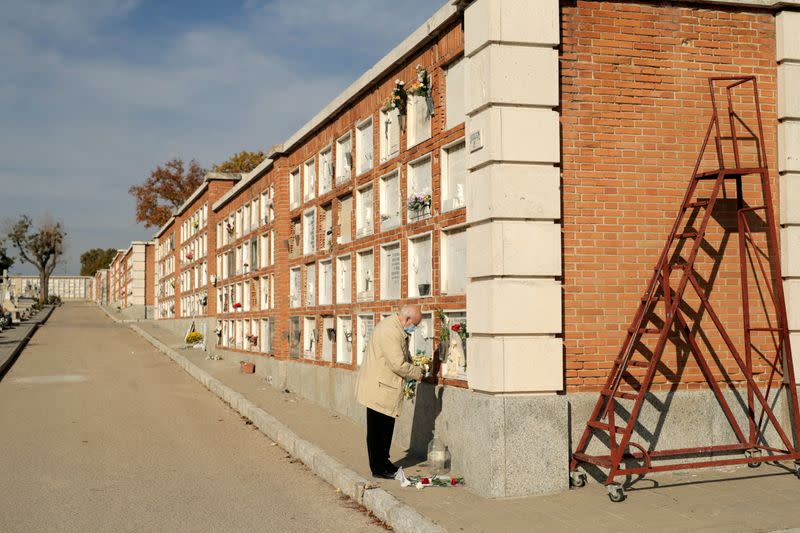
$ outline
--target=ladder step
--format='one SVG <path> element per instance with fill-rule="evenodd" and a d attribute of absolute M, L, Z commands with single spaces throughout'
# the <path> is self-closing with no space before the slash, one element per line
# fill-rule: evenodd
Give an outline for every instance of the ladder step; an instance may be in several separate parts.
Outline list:
<path fill-rule="evenodd" d="M 608 423 L 604 423 L 590 420 L 587 424 L 591 427 L 609 432 L 611 427 Z M 621 433 L 625 431 L 625 428 L 614 426 L 615 433 Z"/>
<path fill-rule="evenodd" d="M 644 368 L 649 367 L 649 362 L 647 361 L 629 360 L 627 364 L 629 365 L 627 366 L 639 367 Z M 621 364 L 622 360 L 620 359 L 615 359 L 614 362 L 616 364 Z"/>
<path fill-rule="evenodd" d="M 670 266 L 674 270 L 684 270 L 686 269 L 688 265 L 685 263 L 678 263 Z"/>
<path fill-rule="evenodd" d="M 687 208 L 707 207 L 709 205 L 709 201 L 707 200 L 699 200 L 701 201 L 694 202 L 690 202 L 687 206 Z"/>
<path fill-rule="evenodd" d="M 663 296 L 659 296 L 650 298 L 645 297 L 647 296 L 642 296 L 640 300 L 643 302 L 651 301 L 650 300 L 658 302 L 664 301 L 664 297 Z"/>
<path fill-rule="evenodd" d="M 615 392 L 609 389 L 602 389 L 601 394 L 608 396 L 612 396 L 625 399 L 634 400 L 638 399 L 638 394 L 632 393 L 623 392 L 618 390 Z"/>
<path fill-rule="evenodd" d="M 600 456 L 590 455 L 583 453 L 577 452 L 572 455 L 576 460 L 587 463 L 606 468 L 611 468 L 611 463 L 610 456 Z"/>
<path fill-rule="evenodd" d="M 696 174 L 696 179 L 710 179 L 715 178 L 720 174 L 721 170 L 717 169 L 717 170 L 708 171 Z"/>
<path fill-rule="evenodd" d="M 660 334 L 662 330 L 661 330 L 657 328 L 640 328 L 638 329 L 629 329 L 628 331 L 629 333 L 652 334 Z"/>
<path fill-rule="evenodd" d="M 769 332 L 779 332 L 784 331 L 780 328 L 773 328 L 759 327 L 755 327 L 753 328 L 747 328 L 749 332 L 750 331 Z"/>
<path fill-rule="evenodd" d="M 720 169 L 699 173 L 694 177 L 699 180 L 703 180 L 716 179 L 720 173 L 725 173 L 724 179 L 735 179 L 745 175 L 763 173 L 767 171 L 767 168 L 757 167 L 742 167 L 740 168 L 734 168 Z"/>
<path fill-rule="evenodd" d="M 694 238 L 698 237 L 698 233 L 695 231 L 688 231 L 690 232 L 685 232 L 677 234 L 676 235 L 675 237 L 679 239 Z"/>

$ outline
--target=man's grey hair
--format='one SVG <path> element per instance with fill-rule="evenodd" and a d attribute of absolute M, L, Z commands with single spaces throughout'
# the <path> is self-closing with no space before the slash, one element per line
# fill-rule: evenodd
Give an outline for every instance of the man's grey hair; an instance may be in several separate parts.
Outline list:
<path fill-rule="evenodd" d="M 408 318 L 415 320 L 419 317 L 421 317 L 421 308 L 417 305 L 405 305 L 400 309 L 399 314 L 401 317 Z"/>

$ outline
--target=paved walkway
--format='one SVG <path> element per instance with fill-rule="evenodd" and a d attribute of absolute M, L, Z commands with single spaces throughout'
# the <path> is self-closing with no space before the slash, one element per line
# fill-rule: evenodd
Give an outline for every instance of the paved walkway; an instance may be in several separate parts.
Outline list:
<path fill-rule="evenodd" d="M 279 448 L 134 332 L 109 320 L 96 306 L 65 303 L 39 331 L 0 384 L 0 528 L 1 532 L 58 531 L 379 531 L 383 529 Z"/>
<path fill-rule="evenodd" d="M 786 467 L 763 464 L 761 468 L 732 467 L 723 471 L 694 470 L 687 473 L 666 473 L 637 483 L 623 503 L 611 504 L 602 486 L 594 484 L 581 489 L 548 496 L 501 500 L 485 500 L 462 488 L 414 490 L 400 488 L 396 481 L 382 481 L 377 484 L 450 531 L 520 532 L 539 531 L 717 531 L 732 532 L 773 531 L 800 526 L 800 482 Z M 206 360 L 202 351 L 186 349 L 179 337 L 158 326 L 158 322 L 139 322 L 138 326 L 176 349 L 194 363 L 274 416 L 302 438 L 314 443 L 336 459 L 366 477 L 369 473 L 365 455 L 364 430 L 352 421 L 291 393 L 287 394 L 277 390 L 255 375 L 243 375 L 238 370 L 238 356 L 218 361 Z M 394 461 L 405 457 L 404 449 L 393 449 Z M 411 472 L 421 470 L 412 466 Z M 466 480 L 474 484 L 480 480 Z"/>

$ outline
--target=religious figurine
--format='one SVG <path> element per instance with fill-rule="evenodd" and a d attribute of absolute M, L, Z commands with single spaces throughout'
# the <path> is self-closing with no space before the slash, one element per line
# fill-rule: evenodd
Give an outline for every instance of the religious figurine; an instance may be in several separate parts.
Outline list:
<path fill-rule="evenodd" d="M 447 352 L 446 369 L 450 374 L 454 374 L 457 372 L 464 372 L 466 364 L 462 341 L 460 336 L 454 333 L 450 335 L 449 343 Z"/>

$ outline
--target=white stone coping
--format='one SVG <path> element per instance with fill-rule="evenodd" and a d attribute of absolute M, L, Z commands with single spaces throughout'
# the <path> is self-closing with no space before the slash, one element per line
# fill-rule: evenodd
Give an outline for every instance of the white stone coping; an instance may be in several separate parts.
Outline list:
<path fill-rule="evenodd" d="M 175 219 L 175 216 L 171 216 L 167 221 L 159 230 L 154 236 L 154 239 L 157 239 L 162 236 L 165 231 L 172 225 Z"/>
<path fill-rule="evenodd" d="M 207 172 L 204 178 L 203 182 L 175 212 L 173 218 L 182 214 L 191 207 L 191 206 L 201 195 L 207 188 L 210 181 L 231 181 L 238 182 L 242 177 L 242 173 Z"/>
<path fill-rule="evenodd" d="M 134 246 L 147 245 L 154 245 L 156 241 L 132 241 L 129 246 L 124 252 L 124 256 L 127 257 L 132 251 L 134 247 Z"/>
<path fill-rule="evenodd" d="M 273 161 L 270 156 L 276 153 L 276 147 L 273 147 L 266 159 L 265 159 L 254 169 L 241 177 L 237 184 L 220 197 L 220 199 L 211 206 L 212 211 L 218 211 L 241 191 L 257 178 L 270 167 Z"/>
<path fill-rule="evenodd" d="M 218 210 L 267 169 L 273 162 L 272 156 L 282 154 L 294 148 L 316 129 L 356 98 L 366 89 L 371 87 L 373 82 L 386 74 L 424 43 L 454 16 L 460 11 L 453 0 L 449 0 L 416 30 L 369 69 L 303 126 L 288 138 L 284 143 L 274 146 L 264 161 L 255 169 L 242 178 L 240 182 L 219 199 L 212 207 L 214 211 Z"/>
<path fill-rule="evenodd" d="M 772 9 L 778 9 L 786 7 L 800 7 L 800 0 L 690 0 L 690 3 L 703 3 L 725 5 L 743 7 L 758 7 Z"/>
<path fill-rule="evenodd" d="M 363 90 L 371 85 L 374 80 L 383 76 L 434 34 L 458 12 L 458 8 L 449 1 L 415 31 L 361 76 L 286 141 L 283 143 L 286 150 L 290 150 L 306 136 L 331 116 L 344 107 Z"/>

